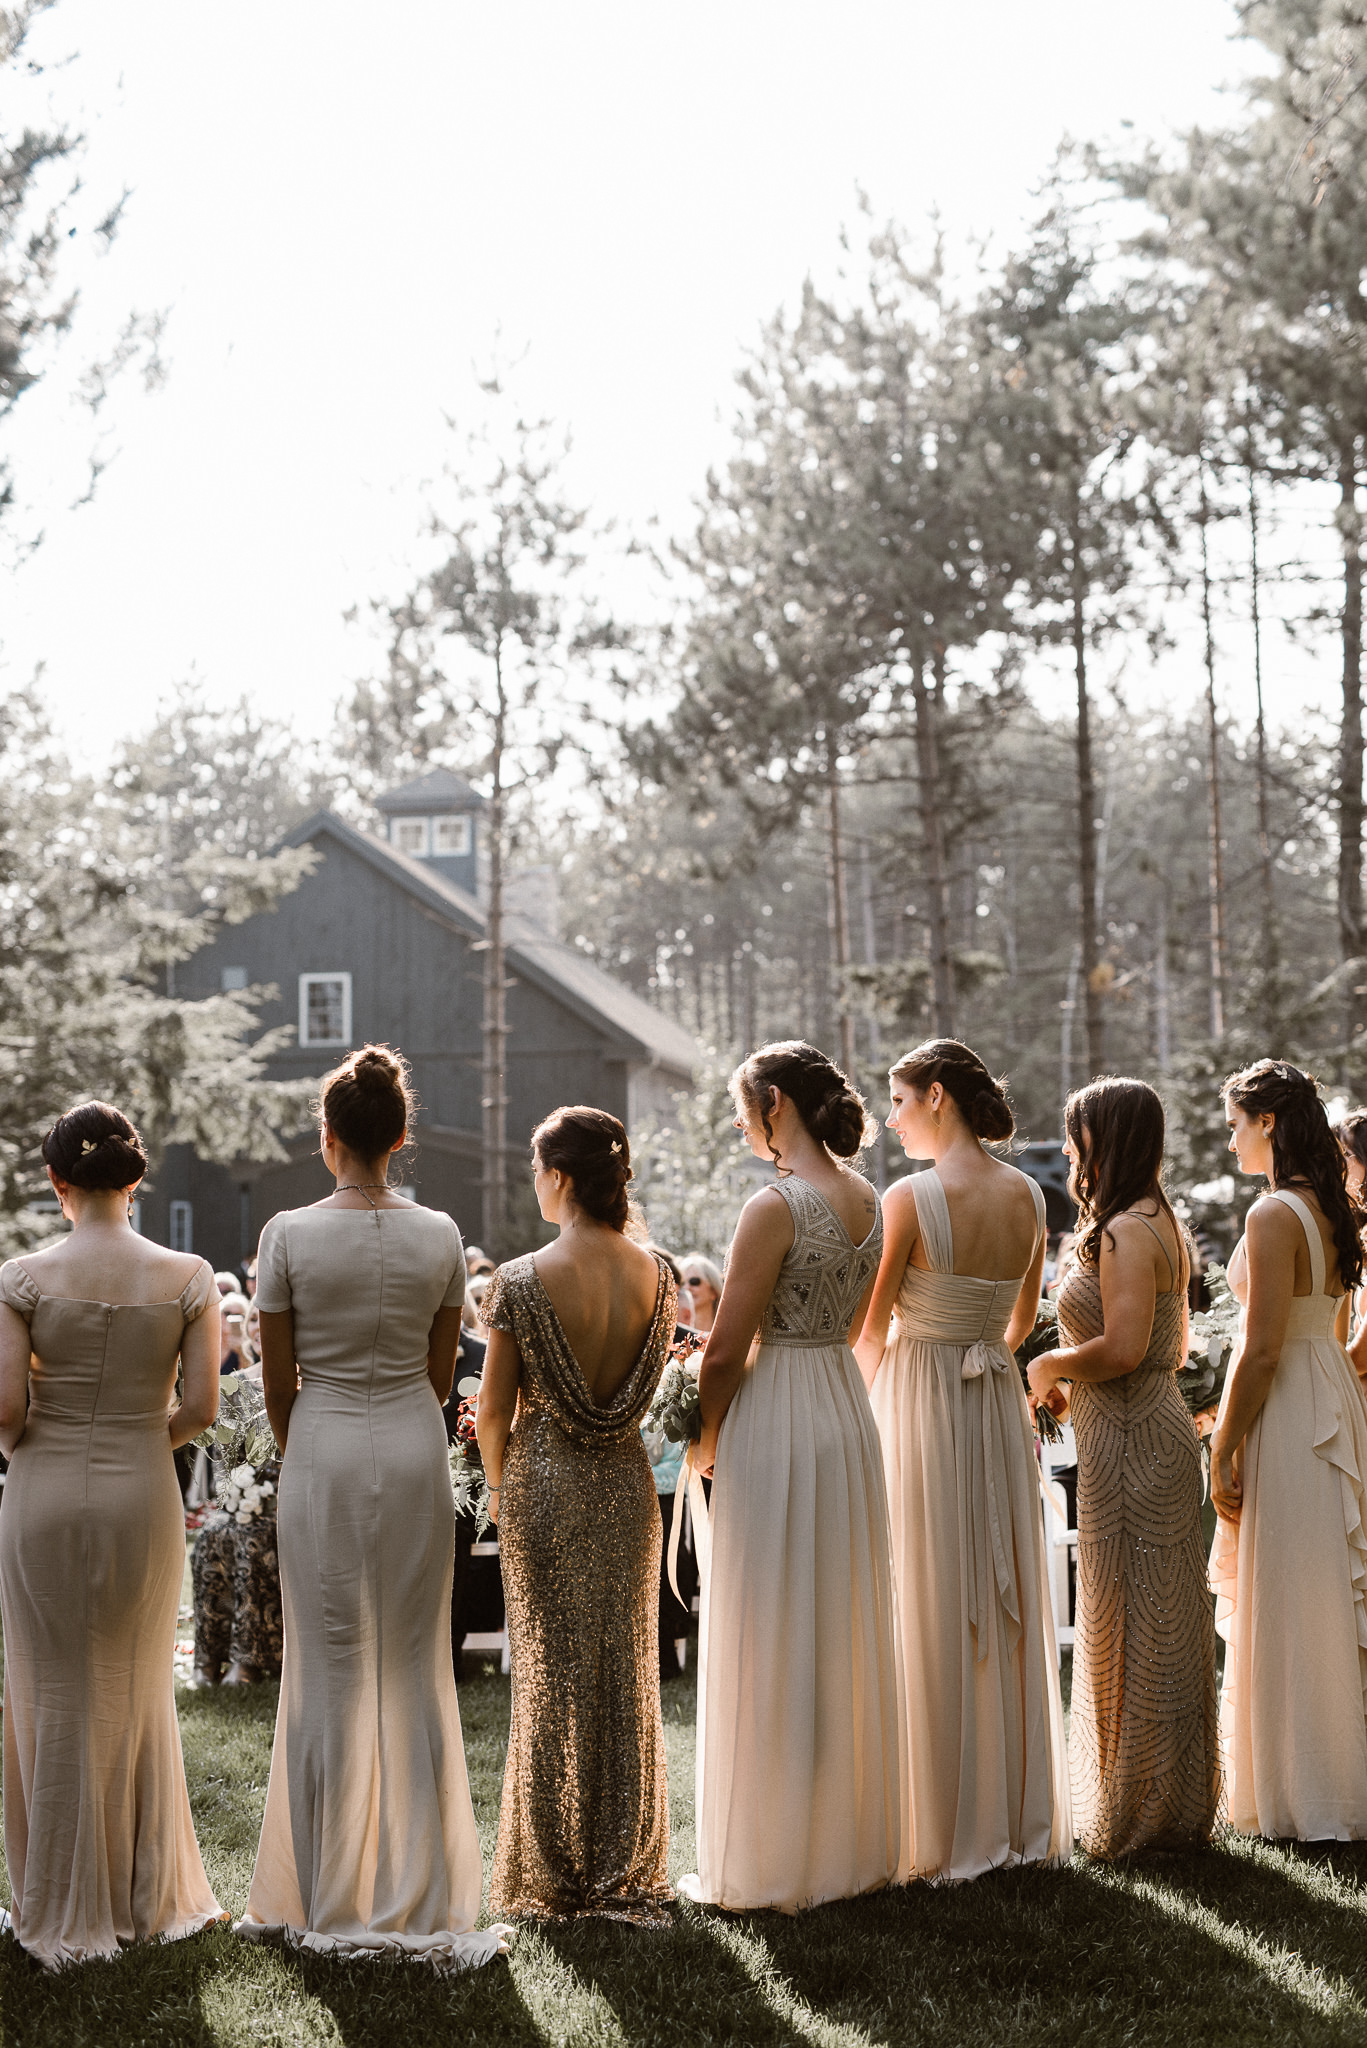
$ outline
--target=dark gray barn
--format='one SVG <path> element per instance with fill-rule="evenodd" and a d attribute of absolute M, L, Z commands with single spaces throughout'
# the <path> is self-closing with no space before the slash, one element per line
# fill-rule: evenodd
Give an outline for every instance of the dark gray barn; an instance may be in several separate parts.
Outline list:
<path fill-rule="evenodd" d="M 450 1212 L 467 1239 L 477 1236 L 480 1216 L 480 1061 L 484 917 L 481 902 L 480 796 L 460 778 L 438 769 L 380 799 L 385 839 L 360 830 L 328 810 L 313 816 L 291 838 L 322 855 L 318 868 L 275 911 L 234 927 L 180 970 L 178 992 L 202 996 L 223 988 L 274 984 L 280 997 L 262 1009 L 262 1024 L 295 1026 L 296 1044 L 271 1064 L 274 1079 L 320 1076 L 352 1047 L 371 1039 L 394 1044 L 410 1058 L 421 1106 L 416 1156 L 404 1168 L 404 1182 L 420 1202 Z M 520 1151 L 539 1119 L 561 1103 L 581 1101 L 610 1110 L 633 1129 L 689 1084 L 698 1050 L 690 1034 L 559 940 L 545 921 L 546 878 L 532 875 L 515 884 L 507 923 L 509 1140 Z M 251 1251 L 271 1214 L 318 1199 L 331 1186 L 311 1137 L 293 1143 L 290 1163 L 212 1165 L 184 1147 L 172 1148 L 141 1204 L 141 1228 L 150 1236 L 230 1267 Z"/>

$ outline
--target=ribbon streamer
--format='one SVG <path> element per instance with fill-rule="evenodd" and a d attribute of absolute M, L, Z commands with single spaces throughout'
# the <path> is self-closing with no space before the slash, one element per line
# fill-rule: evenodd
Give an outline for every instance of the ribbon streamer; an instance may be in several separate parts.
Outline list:
<path fill-rule="evenodd" d="M 683 1516 L 683 1501 L 686 1490 L 692 1518 L 695 1548 L 701 1581 L 705 1586 L 710 1572 L 711 1556 L 710 1524 L 706 1498 L 701 1477 L 693 1468 L 694 1445 L 690 1443 L 676 1482 L 668 1550 L 668 1580 L 676 1599 L 684 1606 L 677 1582 L 677 1560 Z"/>

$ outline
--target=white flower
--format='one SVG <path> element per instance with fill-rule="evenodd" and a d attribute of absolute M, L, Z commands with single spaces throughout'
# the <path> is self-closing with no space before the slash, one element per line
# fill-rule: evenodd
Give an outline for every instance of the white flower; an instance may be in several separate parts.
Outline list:
<path fill-rule="evenodd" d="M 254 1470 L 250 1463 L 244 1463 L 233 1469 L 230 1475 L 230 1483 L 241 1491 L 251 1487 L 255 1477 Z"/>
<path fill-rule="evenodd" d="M 1206 1355 L 1209 1366 L 1213 1369 L 1218 1369 L 1224 1350 L 1224 1342 L 1222 1337 L 1217 1333 L 1211 1335 L 1207 1345 Z"/>

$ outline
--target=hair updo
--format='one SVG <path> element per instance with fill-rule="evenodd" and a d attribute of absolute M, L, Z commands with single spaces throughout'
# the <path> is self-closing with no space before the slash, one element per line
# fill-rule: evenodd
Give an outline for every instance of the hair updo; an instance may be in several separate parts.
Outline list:
<path fill-rule="evenodd" d="M 147 1154 L 135 1126 L 119 1109 L 103 1101 L 92 1101 L 76 1107 L 60 1118 L 46 1135 L 41 1146 L 42 1159 L 58 1179 L 82 1190 L 118 1190 L 140 1181 L 148 1168 Z"/>
<path fill-rule="evenodd" d="M 1351 1292 L 1362 1282 L 1364 1261 L 1361 1233 L 1366 1217 L 1347 1189 L 1345 1157 L 1332 1129 L 1314 1077 L 1282 1060 L 1263 1059 L 1227 1078 L 1221 1088 L 1222 1097 L 1254 1117 L 1269 1113 L 1275 1118 L 1270 1136 L 1273 1157 L 1272 1188 L 1283 1188 L 1297 1179 L 1309 1182 L 1332 1233 L 1342 1287 Z"/>
<path fill-rule="evenodd" d="M 558 1108 L 540 1123 L 531 1137 L 533 1157 L 543 1170 L 562 1172 L 572 1181 L 574 1202 L 585 1216 L 625 1233 L 631 1216 L 627 1188 L 632 1176 L 629 1143 L 624 1125 L 608 1112 L 583 1104 Z"/>
<path fill-rule="evenodd" d="M 854 1158 L 870 1139 L 870 1127 L 863 1098 L 853 1089 L 844 1073 L 819 1049 L 803 1041 L 780 1041 L 761 1047 L 738 1066 L 731 1078 L 730 1088 L 739 1105 L 760 1120 L 777 1165 L 779 1161 L 769 1120 L 771 1090 L 778 1089 L 790 1099 L 809 1135 L 839 1158 Z"/>
<path fill-rule="evenodd" d="M 1001 1082 L 993 1077 L 980 1057 L 967 1045 L 953 1038 L 930 1039 L 903 1056 L 890 1070 L 890 1080 L 906 1083 L 922 1093 L 937 1081 L 956 1106 L 974 1136 L 989 1143 L 1001 1143 L 1014 1135 L 1015 1121 Z"/>
<path fill-rule="evenodd" d="M 409 1062 L 387 1045 L 368 1044 L 357 1051 L 325 1078 L 321 1093 L 321 1115 L 333 1137 L 355 1157 L 370 1162 L 393 1150 L 403 1139 L 413 1119 L 416 1103 L 411 1089 Z"/>

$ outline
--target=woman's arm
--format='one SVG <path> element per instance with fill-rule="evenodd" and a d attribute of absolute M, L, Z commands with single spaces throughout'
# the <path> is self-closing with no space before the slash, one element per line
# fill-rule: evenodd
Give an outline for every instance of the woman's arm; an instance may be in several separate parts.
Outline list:
<path fill-rule="evenodd" d="M 202 1314 L 185 1327 L 181 1345 L 182 1397 L 169 1418 L 170 1443 L 174 1450 L 179 1448 L 213 1423 L 218 1413 L 221 1342 L 219 1302 L 215 1296 Z"/>
<path fill-rule="evenodd" d="M 26 1426 L 29 1370 L 31 1353 L 31 1334 L 26 1320 L 9 1303 L 0 1303 L 0 1453 L 9 1458 L 22 1437 Z"/>
<path fill-rule="evenodd" d="M 912 1176 L 905 1176 L 888 1189 L 882 1200 L 884 1227 L 883 1252 L 861 1328 L 851 1343 L 867 1388 L 871 1391 L 885 1351 L 891 1316 L 906 1268 L 919 1237 L 919 1221 Z"/>
<path fill-rule="evenodd" d="M 1243 1491 L 1238 1461 L 1247 1432 L 1267 1399 L 1281 1356 L 1294 1293 L 1296 1251 L 1304 1235 L 1300 1221 L 1284 1202 L 1261 1200 L 1249 1212 L 1245 1233 L 1247 1293 L 1241 1338 L 1232 1359 L 1220 1417 L 1211 1438 L 1211 1497 L 1219 1516 L 1236 1524 L 1241 1512 Z"/>
<path fill-rule="evenodd" d="M 461 1307 L 438 1308 L 430 1329 L 427 1357 L 427 1373 L 439 1403 L 444 1405 L 449 1398 L 454 1376 L 455 1359 L 461 1331 Z"/>
<path fill-rule="evenodd" d="M 1047 1231 L 1041 1229 L 1038 1241 L 1004 1336 L 1003 1340 L 1008 1349 L 1015 1350 L 1034 1327 L 1041 1297 L 1044 1264 L 1047 1245 Z"/>
<path fill-rule="evenodd" d="M 259 1317 L 262 1379 L 268 1417 L 282 1456 L 286 1451 L 290 1417 L 299 1388 L 299 1379 L 295 1353 L 292 1308 L 278 1312 L 261 1312 Z"/>
<path fill-rule="evenodd" d="M 788 1204 L 776 1189 L 767 1188 L 749 1199 L 744 1208 L 731 1246 L 721 1300 L 700 1364 L 699 1385 L 702 1436 L 693 1458 L 694 1469 L 707 1476 L 713 1468 L 721 1425 L 741 1383 L 751 1346 L 778 1279 L 783 1259 L 794 1243 L 794 1228 Z"/>
<path fill-rule="evenodd" d="M 1030 1391 L 1043 1398 L 1062 1380 L 1098 1384 L 1129 1374 L 1141 1363 L 1150 1342 L 1157 1293 L 1153 1236 L 1137 1219 L 1116 1217 L 1101 1236 L 1099 1273 L 1104 1324 L 1100 1334 L 1078 1345 L 1041 1354 L 1029 1367 Z"/>
<path fill-rule="evenodd" d="M 476 1414 L 476 1433 L 490 1497 L 491 1518 L 497 1523 L 505 1450 L 516 1414 L 522 1366 L 521 1355 L 512 1333 L 493 1327 L 489 1331 Z"/>

